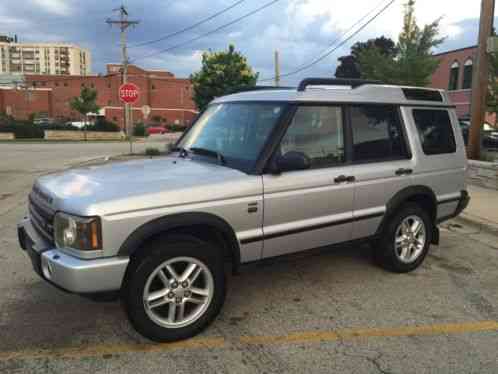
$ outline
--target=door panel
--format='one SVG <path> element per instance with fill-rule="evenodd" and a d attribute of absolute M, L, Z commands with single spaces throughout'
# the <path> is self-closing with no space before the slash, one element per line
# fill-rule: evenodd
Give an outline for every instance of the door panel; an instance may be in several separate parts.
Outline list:
<path fill-rule="evenodd" d="M 271 257 L 350 240 L 352 227 L 352 207 L 354 188 L 354 183 L 334 184 L 333 179 L 341 175 L 349 175 L 350 167 L 340 167 L 287 173 L 279 176 L 266 175 L 263 177 L 264 189 L 264 225 L 263 230 L 265 239 L 264 244 L 263 257 Z"/>
<path fill-rule="evenodd" d="M 297 111 L 278 148 L 275 159 L 289 152 L 299 152 L 309 158 L 311 167 L 307 170 L 287 172 L 277 175 L 263 175 L 264 209 L 263 230 L 264 236 L 263 257 L 271 257 L 345 241 L 351 239 L 354 184 L 342 178 L 336 182 L 334 178 L 350 176 L 350 167 L 345 166 L 345 146 L 342 108 L 337 106 L 300 106 Z"/>
<path fill-rule="evenodd" d="M 411 177 L 415 163 L 410 156 L 406 133 L 399 109 L 392 105 L 353 105 L 350 109 L 350 116 L 353 162 L 351 173 L 356 179 L 354 199 L 354 220 L 352 232 L 352 239 L 358 239 L 368 237 L 375 234 L 385 213 L 388 201 L 400 190 L 411 185 Z"/>

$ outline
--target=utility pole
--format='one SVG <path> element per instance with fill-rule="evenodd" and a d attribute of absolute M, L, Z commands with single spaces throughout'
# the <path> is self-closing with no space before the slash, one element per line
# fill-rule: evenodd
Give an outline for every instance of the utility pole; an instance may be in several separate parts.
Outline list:
<path fill-rule="evenodd" d="M 280 86 L 280 67 L 279 58 L 279 54 L 278 50 L 275 50 L 274 55 L 275 74 L 275 86 L 278 87 Z"/>
<path fill-rule="evenodd" d="M 486 106 L 486 101 L 488 90 L 488 80 L 489 62 L 487 52 L 487 43 L 492 34 L 494 17 L 495 0 L 482 0 L 481 9 L 478 48 L 477 60 L 473 74 L 472 93 L 471 116 L 471 125 L 469 133 L 468 154 L 469 158 L 478 160 L 480 158 L 481 134 L 481 127 L 485 120 Z"/>
<path fill-rule="evenodd" d="M 118 8 L 112 10 L 119 13 L 119 20 L 107 19 L 105 22 L 111 26 L 116 25 L 120 28 L 120 42 L 122 50 L 122 83 L 124 84 L 128 82 L 128 66 L 129 62 L 127 50 L 127 41 L 126 32 L 128 27 L 137 25 L 140 22 L 136 20 L 128 20 L 128 13 L 124 5 Z M 124 117 L 125 127 L 130 143 L 130 153 L 133 153 L 133 127 L 131 115 L 130 104 L 126 103 L 124 105 Z"/>

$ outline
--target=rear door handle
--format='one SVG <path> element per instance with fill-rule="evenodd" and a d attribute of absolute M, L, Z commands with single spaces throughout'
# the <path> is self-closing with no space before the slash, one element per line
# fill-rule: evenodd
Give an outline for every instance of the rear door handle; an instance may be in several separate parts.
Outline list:
<path fill-rule="evenodd" d="M 396 170 L 395 174 L 398 176 L 405 175 L 409 175 L 413 173 L 413 170 L 411 169 L 399 168 L 401 169 Z"/>
<path fill-rule="evenodd" d="M 340 175 L 334 179 L 334 182 L 338 184 L 341 183 L 346 183 L 346 182 L 350 183 L 355 181 L 355 177 L 354 176 L 350 176 Z"/>

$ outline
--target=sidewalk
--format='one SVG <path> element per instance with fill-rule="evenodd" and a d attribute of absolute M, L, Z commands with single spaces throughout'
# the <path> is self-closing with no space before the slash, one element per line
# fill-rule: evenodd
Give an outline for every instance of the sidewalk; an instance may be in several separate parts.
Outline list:
<path fill-rule="evenodd" d="M 457 219 L 467 222 L 471 224 L 478 225 L 482 228 L 493 232 L 498 233 L 498 191 L 484 188 L 468 184 L 467 189 L 471 198 L 469 205 Z"/>

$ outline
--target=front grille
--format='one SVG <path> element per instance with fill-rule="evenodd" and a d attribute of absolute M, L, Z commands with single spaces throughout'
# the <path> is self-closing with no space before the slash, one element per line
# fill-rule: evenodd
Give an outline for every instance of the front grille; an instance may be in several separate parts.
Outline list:
<path fill-rule="evenodd" d="M 47 240 L 51 243 L 55 242 L 54 241 L 54 231 L 53 226 L 54 214 L 48 209 L 43 207 L 38 203 L 30 196 L 29 199 L 29 213 L 30 219 L 35 229 Z"/>

